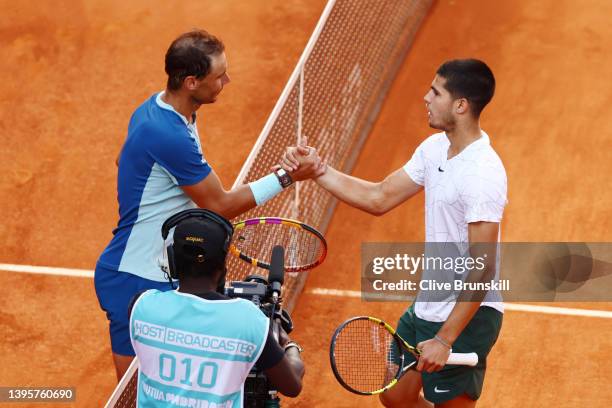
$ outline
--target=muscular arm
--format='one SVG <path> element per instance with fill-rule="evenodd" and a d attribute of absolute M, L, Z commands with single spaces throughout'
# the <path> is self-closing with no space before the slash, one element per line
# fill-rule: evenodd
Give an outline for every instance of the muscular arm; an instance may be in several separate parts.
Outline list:
<path fill-rule="evenodd" d="M 200 207 L 209 209 L 216 212 L 229 219 L 233 218 L 256 206 L 256 202 L 250 187 L 246 184 L 241 185 L 233 189 L 228 191 L 224 189 L 219 178 L 213 170 L 208 176 L 198 183 L 190 186 L 182 186 L 183 191 Z"/>
<path fill-rule="evenodd" d="M 374 215 L 381 215 L 391 210 L 411 197 L 421 190 L 422 186 L 414 182 L 403 169 L 398 169 L 386 177 L 383 181 L 377 182 L 371 182 L 354 177 L 343 173 L 328 166 L 326 173 L 316 179 L 317 184 L 327 190 L 338 199 L 352 206 L 360 209 Z"/>
<path fill-rule="evenodd" d="M 475 259 L 480 257 L 486 259 L 483 271 L 479 273 L 473 269 L 466 280 L 473 281 L 483 281 L 491 279 L 495 276 L 495 247 L 498 238 L 499 224 L 494 222 L 476 222 L 467 224 L 470 244 L 481 243 L 470 247 L 470 256 Z M 485 292 L 467 292 L 463 291 L 460 295 L 450 315 L 436 335 L 451 346 L 473 317 L 480 306 Z M 431 372 L 436 371 L 444 366 L 450 351 L 440 342 L 434 339 L 430 339 L 418 345 L 422 352 L 416 369 Z"/>
<path fill-rule="evenodd" d="M 186 194 L 200 207 L 212 210 L 230 219 L 256 206 L 257 204 L 251 185 L 254 187 L 257 182 L 241 185 L 229 191 L 225 190 L 215 172 L 211 170 L 210 174 L 200 182 L 194 185 L 182 187 Z M 314 177 L 317 173 L 321 163 L 319 158 L 314 150 L 305 157 L 310 161 L 301 167 L 298 171 L 292 173 L 292 177 L 293 181 L 299 181 Z M 261 194 L 259 194 L 259 199 L 261 204 Z"/>
<path fill-rule="evenodd" d="M 302 386 L 302 380 L 305 369 L 298 350 L 294 347 L 290 347 L 285 351 L 281 345 L 289 342 L 289 338 L 282 328 L 278 331 L 279 338 L 278 342 L 270 330 L 267 341 L 263 351 L 257 363 L 258 367 L 264 370 L 265 374 L 278 391 L 289 397 L 295 397 L 301 392 Z"/>
<path fill-rule="evenodd" d="M 292 347 L 286 351 L 284 356 L 279 363 L 265 371 L 266 375 L 272 383 L 276 386 L 278 391 L 289 397 L 294 397 L 298 396 L 302 388 L 302 380 L 305 369 L 299 353 L 297 349 Z"/>

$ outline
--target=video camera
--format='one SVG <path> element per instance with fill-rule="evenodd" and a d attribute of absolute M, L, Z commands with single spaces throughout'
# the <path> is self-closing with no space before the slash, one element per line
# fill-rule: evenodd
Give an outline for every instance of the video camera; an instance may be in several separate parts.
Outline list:
<path fill-rule="evenodd" d="M 267 279 L 260 275 L 249 275 L 242 281 L 231 281 L 229 286 L 225 287 L 225 295 L 231 298 L 242 298 L 253 302 L 270 320 L 270 329 L 278 342 L 280 327 L 288 334 L 294 329 L 290 314 L 281 307 L 282 300 L 281 296 L 282 286 L 284 282 L 284 250 L 282 246 L 275 246 L 272 250 L 269 275 Z M 280 400 L 277 395 L 277 391 L 256 364 L 247 377 L 244 389 L 245 393 L 244 408 L 267 408 L 280 407 Z"/>

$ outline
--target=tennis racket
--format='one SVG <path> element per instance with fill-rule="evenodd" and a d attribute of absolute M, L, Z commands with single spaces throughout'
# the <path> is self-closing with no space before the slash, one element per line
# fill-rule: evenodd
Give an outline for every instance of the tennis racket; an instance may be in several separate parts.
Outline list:
<path fill-rule="evenodd" d="M 286 218 L 274 217 L 260 217 L 237 222 L 234 226 L 234 235 L 230 245 L 229 252 L 243 260 L 261 268 L 270 269 L 270 255 L 274 246 L 281 245 L 285 250 L 285 272 L 299 272 L 311 269 L 321 264 L 325 259 L 327 252 L 327 243 L 322 234 L 314 228 L 302 222 Z"/>
<path fill-rule="evenodd" d="M 333 372 L 339 383 L 348 390 L 354 393 L 362 395 L 372 395 L 379 394 L 394 386 L 408 369 L 415 367 L 416 362 L 410 362 L 404 361 L 404 350 L 419 358 L 420 351 L 409 344 L 397 334 L 393 327 L 381 320 L 373 317 L 362 316 L 351 318 L 340 325 L 336 330 L 332 338 L 330 349 L 330 359 Z M 476 353 L 451 353 L 446 364 L 475 366 L 478 362 L 478 357 Z"/>

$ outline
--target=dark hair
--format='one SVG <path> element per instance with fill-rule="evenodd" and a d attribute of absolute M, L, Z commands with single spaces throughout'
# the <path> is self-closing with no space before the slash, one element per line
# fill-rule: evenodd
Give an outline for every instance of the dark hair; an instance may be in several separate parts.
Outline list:
<path fill-rule="evenodd" d="M 493 97 L 495 89 L 495 79 L 493 74 L 489 67 L 482 61 L 474 59 L 459 59 L 448 61 L 442 64 L 438 69 L 436 73 L 440 76 L 446 79 L 445 89 L 455 98 L 464 98 L 468 100 L 473 116 L 478 118 L 481 112 Z"/>
<path fill-rule="evenodd" d="M 180 88 L 185 78 L 188 76 L 205 77 L 210 72 L 211 62 L 211 56 L 220 54 L 225 48 L 223 43 L 216 37 L 203 30 L 195 30 L 181 35 L 173 41 L 166 53 L 165 58 L 165 70 L 168 75 L 167 88 L 171 90 L 176 90 Z"/>

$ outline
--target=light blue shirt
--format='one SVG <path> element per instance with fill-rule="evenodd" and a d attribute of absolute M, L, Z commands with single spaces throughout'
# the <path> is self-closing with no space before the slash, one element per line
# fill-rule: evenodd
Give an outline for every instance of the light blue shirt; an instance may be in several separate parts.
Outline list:
<path fill-rule="evenodd" d="M 130 322 L 131 341 L 139 361 L 137 404 L 139 408 L 151 408 L 173 406 L 220 408 L 237 408 L 243 406 L 244 384 L 249 372 L 263 351 L 269 331 L 269 319 L 252 303 L 243 299 L 209 300 L 176 291 L 149 290 L 139 297 L 133 307 Z"/>

